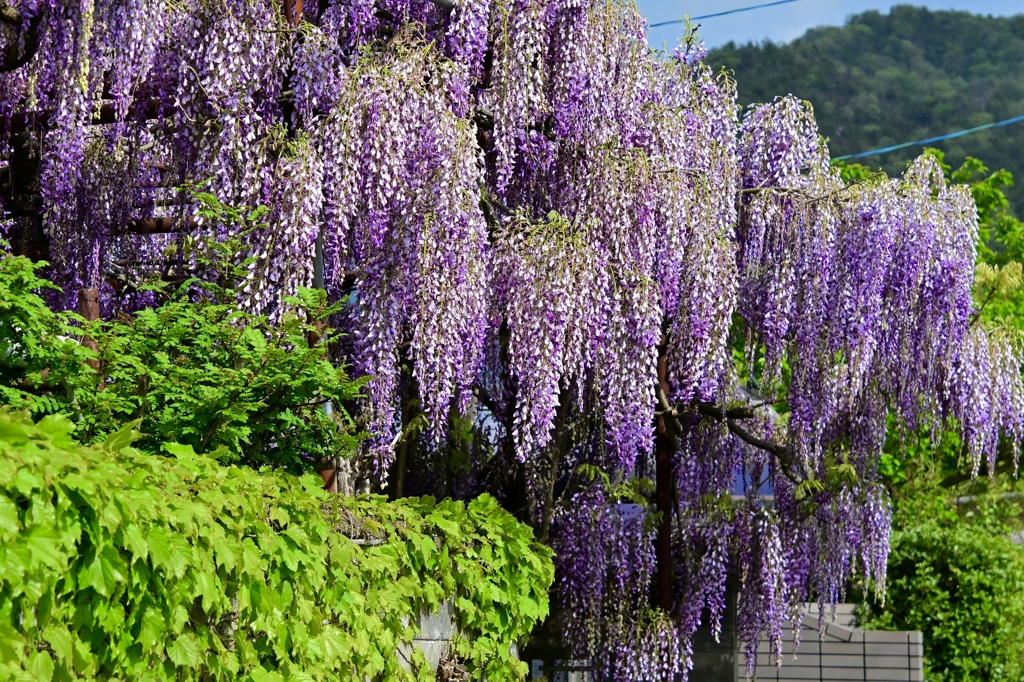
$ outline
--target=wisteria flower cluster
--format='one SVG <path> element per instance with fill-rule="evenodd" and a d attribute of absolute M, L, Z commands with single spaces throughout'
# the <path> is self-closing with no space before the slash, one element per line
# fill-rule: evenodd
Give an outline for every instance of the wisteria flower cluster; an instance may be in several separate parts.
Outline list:
<path fill-rule="evenodd" d="M 556 520 L 557 588 L 567 642 L 576 657 L 591 661 L 599 678 L 616 680 L 665 679 L 690 668 L 688 637 L 680 637 L 675 622 L 649 605 L 648 592 L 655 565 L 652 531 L 641 506 L 616 502 L 599 484 L 573 496 Z"/>

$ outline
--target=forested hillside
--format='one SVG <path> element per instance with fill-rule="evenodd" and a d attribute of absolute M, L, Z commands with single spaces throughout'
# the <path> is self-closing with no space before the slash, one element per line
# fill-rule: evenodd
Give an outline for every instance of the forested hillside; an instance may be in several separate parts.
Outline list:
<path fill-rule="evenodd" d="M 843 27 L 816 28 L 790 44 L 735 45 L 731 43 L 708 54 L 709 64 L 734 70 L 742 104 L 769 101 L 777 95 L 791 93 L 812 103 L 822 133 L 828 137 L 833 156 L 856 153 L 1024 115 L 1024 14 L 1010 18 L 985 17 L 962 12 L 933 12 L 918 7 L 898 6 L 887 15 L 874 11 L 851 17 Z M 955 167 L 967 154 L 984 160 L 992 169 L 1006 168 L 1019 179 L 1024 177 L 1024 122 L 951 140 L 938 145 Z M 917 146 L 882 156 L 866 157 L 863 162 L 896 175 L 922 150 Z M 1019 215 L 1024 207 L 1024 183 L 1008 191 Z"/>

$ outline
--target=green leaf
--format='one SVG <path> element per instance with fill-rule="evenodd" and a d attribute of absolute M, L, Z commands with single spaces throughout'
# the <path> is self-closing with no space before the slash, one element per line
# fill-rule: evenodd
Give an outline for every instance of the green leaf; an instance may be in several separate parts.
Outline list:
<path fill-rule="evenodd" d="M 0 538 L 13 536 L 21 530 L 21 524 L 17 507 L 12 501 L 5 497 L 0 496 Z"/>
<path fill-rule="evenodd" d="M 160 526 L 155 526 L 150 529 L 147 539 L 148 552 L 152 562 L 155 567 L 169 569 L 171 566 L 171 556 L 170 539 L 166 530 Z"/>
<path fill-rule="evenodd" d="M 147 540 L 143 535 L 142 529 L 137 525 L 132 524 L 122 528 L 122 532 L 124 540 L 123 546 L 131 552 L 136 558 L 141 559 L 147 558 L 149 553 Z"/>
<path fill-rule="evenodd" d="M 37 651 L 32 654 L 28 670 L 34 680 L 41 682 L 49 682 L 52 680 L 54 671 L 54 663 L 48 652 L 44 651 Z"/>
<path fill-rule="evenodd" d="M 149 608 L 142 614 L 142 622 L 139 637 L 139 642 L 148 650 L 152 650 L 158 655 L 163 652 L 163 636 L 165 629 L 165 621 L 158 611 L 154 608 Z"/>
<path fill-rule="evenodd" d="M 80 579 L 83 585 L 91 587 L 103 596 L 108 597 L 113 595 L 119 582 L 125 581 L 126 566 L 116 549 L 109 545 L 103 547 L 100 551 L 95 553 L 93 560 L 80 575 Z"/>
<path fill-rule="evenodd" d="M 173 456 L 185 459 L 193 459 L 197 456 L 192 445 L 185 445 L 177 443 L 164 443 L 162 447 L 164 451 Z"/>
<path fill-rule="evenodd" d="M 72 636 L 66 627 L 49 627 L 43 631 L 43 638 L 50 644 L 51 648 L 60 660 L 70 664 L 73 660 L 74 649 Z"/>
<path fill-rule="evenodd" d="M 54 569 L 62 569 L 65 565 L 66 559 L 61 549 L 61 541 L 55 530 L 42 526 L 34 526 L 24 536 L 26 543 L 32 551 L 33 561 L 37 561 Z"/>
<path fill-rule="evenodd" d="M 254 682 L 283 682 L 284 677 L 278 673 L 266 670 L 261 667 L 255 668 L 257 669 L 252 670 L 250 674 Z"/>
<path fill-rule="evenodd" d="M 176 666 L 194 668 L 200 664 L 201 658 L 199 647 L 196 639 L 194 635 L 190 633 L 182 633 L 169 644 L 166 649 L 168 657 Z"/>
<path fill-rule="evenodd" d="M 24 639 L 21 634 L 14 629 L 10 624 L 0 621 L 0 661 L 13 661 L 21 659 L 25 643 Z"/>
<path fill-rule="evenodd" d="M 113 433 L 102 443 L 101 448 L 111 452 L 119 452 L 141 438 L 141 434 L 136 429 L 141 423 L 143 419 L 138 419 L 123 424 L 117 431 Z"/>

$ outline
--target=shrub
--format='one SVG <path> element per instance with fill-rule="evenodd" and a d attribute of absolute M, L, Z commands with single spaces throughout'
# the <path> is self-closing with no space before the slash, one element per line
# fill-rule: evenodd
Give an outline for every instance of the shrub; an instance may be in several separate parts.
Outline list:
<path fill-rule="evenodd" d="M 325 344 L 309 345 L 306 310 L 314 320 L 324 315 L 323 294 L 307 290 L 294 311 L 272 325 L 267 317 L 239 311 L 235 305 L 203 299 L 193 300 L 181 293 L 157 308 L 144 309 L 129 317 L 91 326 L 89 333 L 99 347 L 98 377 L 102 377 L 103 387 L 87 386 L 77 392 L 80 432 L 93 440 L 134 419 L 141 419 L 140 429 L 145 435 L 139 445 L 150 450 L 169 440 L 192 446 L 198 453 L 210 453 L 222 448 L 222 461 L 241 462 L 256 467 L 271 464 L 299 474 L 314 464 L 350 454 L 356 446 L 355 427 L 342 406 L 356 397 L 363 382 L 349 381 L 344 372 L 329 361 Z M 330 400 L 337 408 L 331 416 L 321 408 Z"/>
<path fill-rule="evenodd" d="M 508 645 L 526 636 L 547 610 L 547 592 L 553 573 L 549 550 L 487 496 L 467 504 L 413 498 L 390 503 L 379 497 L 347 498 L 322 492 L 319 479 L 222 465 L 177 443 L 165 446 L 174 458 L 144 453 L 130 446 L 138 434 L 126 427 L 95 447 L 81 446 L 71 438 L 72 422 L 54 414 L 35 424 L 27 414 L 0 409 L 0 679 L 205 679 L 398 679 L 409 676 L 397 666 L 396 647 L 412 638 L 416 614 L 453 596 L 456 618 L 464 635 L 454 648 L 474 677 L 496 680 L 521 679 L 525 665 L 511 658 Z M 359 545 L 349 535 L 377 540 Z"/>
<path fill-rule="evenodd" d="M 39 265 L 0 251 L 0 404 L 29 408 L 38 415 L 62 412 L 73 416 L 78 425 L 76 434 L 83 442 L 98 442 L 136 418 L 143 436 L 139 446 L 154 451 L 164 442 L 173 441 L 192 446 L 197 453 L 216 453 L 221 462 L 240 462 L 256 467 L 269 464 L 297 473 L 352 453 L 356 446 L 355 427 L 343 407 L 358 395 L 362 382 L 350 380 L 327 356 L 331 331 L 317 324 L 331 314 L 322 291 L 304 290 L 290 302 L 293 307 L 272 325 L 268 317 L 239 310 L 232 291 L 191 280 L 174 289 L 155 284 L 163 305 L 89 325 L 75 314 L 51 311 L 37 292 L 55 287 L 38 275 Z M 74 339 L 84 333 L 97 344 L 98 353 L 86 348 Z M 330 400 L 337 409 L 329 416 L 321 407 Z M 312 332 L 324 337 L 318 345 L 307 343 Z M 208 295 L 196 295 L 197 285 Z"/>
<path fill-rule="evenodd" d="M 1024 680 L 1024 550 L 1002 533 L 963 521 L 930 521 L 894 534 L 889 565 L 887 597 L 884 606 L 874 604 L 864 619 L 865 627 L 889 630 L 921 630 L 924 634 L 924 645 L 928 679 L 937 682 L 962 682 L 984 680 Z"/>
<path fill-rule="evenodd" d="M 52 312 L 40 295 L 48 289 L 55 290 L 55 286 L 40 277 L 38 272 L 45 264 L 31 262 L 28 258 L 13 256 L 5 250 L 5 243 L 0 239 L 0 404 L 31 408 L 37 413 L 55 412 L 67 407 L 73 400 L 69 392 L 90 370 L 87 361 L 95 357 L 93 352 L 73 338 L 80 330 L 73 325 L 79 318 L 73 314 Z"/>

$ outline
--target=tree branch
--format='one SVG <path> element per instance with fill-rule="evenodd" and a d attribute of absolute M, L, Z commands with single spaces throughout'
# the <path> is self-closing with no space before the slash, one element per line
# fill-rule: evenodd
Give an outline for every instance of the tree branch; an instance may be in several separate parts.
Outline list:
<path fill-rule="evenodd" d="M 22 19 L 20 13 L 7 2 L 2 2 L 0 5 L 0 23 L 4 23 L 16 27 L 20 26 Z"/>
<path fill-rule="evenodd" d="M 39 27 L 44 13 L 41 9 L 30 20 L 24 31 L 21 30 L 22 22 L 21 14 L 11 7 L 8 2 L 4 1 L 0 5 L 0 22 L 17 27 L 19 31 L 19 40 L 12 40 L 3 54 L 3 61 L 0 71 L 5 72 L 14 71 L 30 61 L 34 56 L 39 46 Z"/>
<path fill-rule="evenodd" d="M 981 305 L 971 317 L 969 323 L 969 327 L 973 327 L 980 319 L 985 308 L 995 295 L 997 286 L 993 285 Z"/>
<path fill-rule="evenodd" d="M 723 422 L 731 433 L 749 445 L 772 454 L 779 462 L 782 473 L 794 484 L 799 484 L 802 480 L 800 474 L 801 468 L 796 461 L 790 448 L 759 437 L 751 433 L 738 422 L 740 420 L 753 418 L 757 409 L 767 406 L 767 403 L 728 408 L 709 402 L 699 401 L 694 406 L 699 414 Z M 658 399 L 663 411 L 677 426 L 681 428 L 676 417 L 677 409 L 669 406 L 663 392 L 659 390 Z"/>
<path fill-rule="evenodd" d="M 473 387 L 473 394 L 480 403 L 497 419 L 498 413 L 497 406 L 487 393 L 487 392 L 482 386 L 477 385 Z"/>
<path fill-rule="evenodd" d="M 479 128 L 483 130 L 493 130 L 495 122 L 493 113 L 489 109 L 477 106 L 474 115 L 474 120 Z"/>
<path fill-rule="evenodd" d="M 173 217 L 163 217 L 159 218 L 137 219 L 129 220 L 124 231 L 126 233 L 137 234 L 155 234 L 184 232 L 192 229 L 198 225 L 194 218 L 185 218 L 183 222 Z"/>
<path fill-rule="evenodd" d="M 673 449 L 678 449 L 678 438 L 682 435 L 683 429 L 681 423 L 679 422 L 676 410 L 670 406 L 666 395 L 659 382 L 656 385 L 656 394 L 661 411 L 658 416 L 661 416 L 665 421 L 673 441 Z"/>
<path fill-rule="evenodd" d="M 720 421 L 724 421 L 728 419 L 752 419 L 755 415 L 755 410 L 765 406 L 769 403 L 761 403 L 754 405 L 747 405 L 739 407 L 725 408 L 714 403 L 701 401 L 696 403 L 697 408 L 699 413 L 705 416 L 714 417 Z"/>
<path fill-rule="evenodd" d="M 487 195 L 484 200 L 490 205 L 498 209 L 503 213 L 509 216 L 515 216 L 516 212 L 498 199 L 498 198 L 492 195 Z"/>
<path fill-rule="evenodd" d="M 734 419 L 723 419 L 729 431 L 751 446 L 764 450 L 774 455 L 781 460 L 789 461 L 789 450 L 777 444 L 752 434 L 744 428 Z"/>

